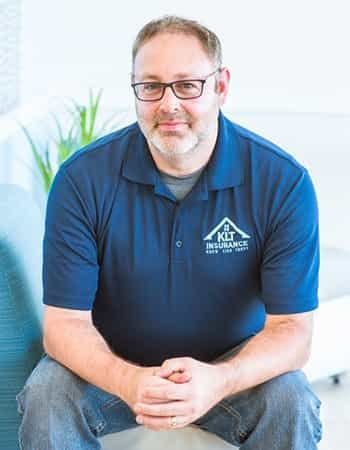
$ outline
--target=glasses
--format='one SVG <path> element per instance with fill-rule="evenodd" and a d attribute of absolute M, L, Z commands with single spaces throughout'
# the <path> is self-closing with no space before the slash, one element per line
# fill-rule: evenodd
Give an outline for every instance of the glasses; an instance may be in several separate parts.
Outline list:
<path fill-rule="evenodd" d="M 131 84 L 134 91 L 135 95 L 139 100 L 147 102 L 158 101 L 162 99 L 165 93 L 166 88 L 170 87 L 174 95 L 178 98 L 184 100 L 199 98 L 203 92 L 204 85 L 208 78 L 215 74 L 221 68 L 218 68 L 206 76 L 202 79 L 191 79 L 179 80 L 168 83 L 156 82 L 140 82 Z"/>

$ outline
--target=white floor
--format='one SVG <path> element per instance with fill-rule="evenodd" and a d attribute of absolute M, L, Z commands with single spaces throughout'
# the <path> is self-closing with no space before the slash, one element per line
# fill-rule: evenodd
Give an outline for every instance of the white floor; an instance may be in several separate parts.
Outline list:
<path fill-rule="evenodd" d="M 323 425 L 323 438 L 319 446 L 319 450 L 350 450 L 350 438 L 349 434 L 350 428 L 350 372 L 341 376 L 339 384 L 333 384 L 331 379 L 327 379 L 320 381 L 314 382 L 313 386 L 315 390 L 322 402 L 321 414 Z"/>

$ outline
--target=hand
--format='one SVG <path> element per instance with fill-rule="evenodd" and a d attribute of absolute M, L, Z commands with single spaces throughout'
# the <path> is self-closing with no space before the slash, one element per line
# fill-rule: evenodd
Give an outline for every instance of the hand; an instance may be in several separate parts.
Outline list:
<path fill-rule="evenodd" d="M 170 384 L 164 384 L 158 383 L 148 387 L 145 389 L 143 399 L 135 405 L 136 419 L 138 423 L 141 423 L 148 428 L 155 430 L 160 430 L 172 428 L 182 428 L 195 421 L 209 410 L 225 397 L 225 390 L 226 382 L 224 369 L 220 366 L 203 363 L 192 358 L 185 357 L 181 358 L 167 359 L 160 368 L 155 370 L 155 374 L 161 378 L 172 379 L 174 382 Z M 175 415 L 177 425 L 172 427 L 169 419 Z M 182 379 L 181 377 L 189 378 L 187 382 L 177 381 Z"/>
<path fill-rule="evenodd" d="M 173 383 L 183 383 L 188 381 L 189 379 L 188 373 L 182 372 L 169 375 L 168 379 L 155 374 L 161 367 L 148 367 L 130 366 L 124 374 L 122 386 L 119 393 L 120 398 L 127 403 L 130 408 L 135 412 L 135 405 L 142 402 L 153 403 L 165 403 L 169 401 L 168 399 L 149 398 L 146 393 L 149 389 L 158 388 L 168 389 L 172 387 Z"/>

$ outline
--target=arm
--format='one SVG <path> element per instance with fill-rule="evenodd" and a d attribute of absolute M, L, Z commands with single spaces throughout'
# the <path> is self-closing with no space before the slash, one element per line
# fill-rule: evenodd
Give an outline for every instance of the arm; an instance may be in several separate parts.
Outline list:
<path fill-rule="evenodd" d="M 93 324 L 91 312 L 99 284 L 99 235 L 96 204 L 94 197 L 96 191 L 91 180 L 92 174 L 78 168 L 74 168 L 74 177 L 67 173 L 67 169 L 64 165 L 57 174 L 49 196 L 46 213 L 46 222 L 43 252 L 43 301 L 46 306 L 44 318 L 44 346 L 47 354 L 88 382 L 121 398 L 132 408 L 139 399 L 143 397 L 145 389 L 151 386 L 167 385 L 172 383 L 153 374 L 155 367 L 141 367 L 124 360 L 113 353 Z M 187 380 L 185 375 L 180 375 L 180 383 Z M 103 205 L 103 199 L 96 202 Z"/>
<path fill-rule="evenodd" d="M 110 393 L 119 397 L 128 404 L 131 409 L 135 409 L 135 404 L 143 398 L 146 390 L 150 388 L 161 387 L 167 388 L 173 382 L 184 383 L 189 380 L 188 374 L 184 373 L 174 375 L 165 380 L 155 374 L 155 367 L 141 367 L 125 360 L 113 353 L 93 324 L 90 311 L 76 310 L 46 306 L 44 318 L 44 348 L 48 355 L 88 382 Z M 149 402 L 155 402 L 151 398 Z"/>
<path fill-rule="evenodd" d="M 121 385 L 126 371 L 135 367 L 113 354 L 104 340 L 93 324 L 91 311 L 98 284 L 99 271 L 98 256 L 98 244 L 96 236 L 96 213 L 92 206 L 90 183 L 78 188 L 63 166 L 57 174 L 49 195 L 46 213 L 46 223 L 43 250 L 43 288 L 45 308 L 44 319 L 44 348 L 48 355 L 87 381 L 115 395 L 121 395 Z M 85 192 L 85 198 L 80 192 Z"/>
<path fill-rule="evenodd" d="M 287 194 L 283 197 L 274 196 L 267 200 L 271 207 L 271 217 L 264 245 L 260 270 L 261 286 L 261 297 L 265 304 L 266 318 L 264 328 L 249 341 L 238 354 L 225 364 L 227 378 L 226 395 L 246 389 L 286 372 L 296 370 L 302 367 L 308 359 L 311 344 L 313 323 L 313 310 L 318 306 L 319 235 L 318 230 L 318 213 L 316 196 L 310 177 L 306 171 L 302 171 L 297 178 L 289 180 L 284 190 Z"/>
<path fill-rule="evenodd" d="M 264 329 L 248 341 L 241 351 L 231 359 L 218 363 L 223 375 L 224 383 L 222 395 L 225 397 L 257 385 L 286 372 L 300 369 L 307 362 L 310 352 L 312 338 L 313 318 L 313 312 L 284 315 L 267 315 L 267 317 Z"/>
<path fill-rule="evenodd" d="M 137 367 L 114 354 L 109 348 L 107 344 L 92 323 L 91 312 L 61 308 L 50 306 L 45 306 L 44 323 L 44 347 L 47 354 L 78 375 L 82 378 L 106 391 L 116 395 L 121 396 L 122 381 L 128 372 Z"/>
<path fill-rule="evenodd" d="M 155 373 L 159 367 L 141 367 L 122 359 L 112 352 L 103 338 L 93 324 L 90 311 L 77 310 L 55 307 L 46 305 L 44 315 L 44 347 L 47 354 L 54 359 L 88 382 L 108 392 L 121 398 L 136 414 L 135 409 L 137 403 L 147 399 L 148 404 L 156 403 L 160 404 L 169 403 L 168 399 L 151 398 L 146 395 L 148 391 L 154 389 L 169 389 L 174 383 L 186 383 L 190 381 L 191 377 L 188 372 L 174 373 L 164 379 Z"/>
<path fill-rule="evenodd" d="M 310 352 L 312 329 L 312 312 L 303 313 L 284 315 L 268 315 L 264 329 L 252 338 L 248 342 L 235 356 L 228 360 L 214 364 L 203 363 L 190 358 L 174 358 L 165 361 L 160 369 L 155 372 L 162 377 L 167 377 L 175 371 L 187 371 L 192 377 L 188 384 L 181 384 L 171 387 L 149 388 L 146 392 L 148 396 L 158 399 L 158 403 L 164 399 L 172 399 L 167 405 L 157 404 L 151 404 L 144 399 L 136 405 L 137 421 L 152 429 L 160 429 L 167 428 L 170 416 L 179 416 L 178 428 L 192 423 L 207 412 L 212 407 L 224 398 L 264 382 L 283 373 L 301 368 L 307 360 Z"/>

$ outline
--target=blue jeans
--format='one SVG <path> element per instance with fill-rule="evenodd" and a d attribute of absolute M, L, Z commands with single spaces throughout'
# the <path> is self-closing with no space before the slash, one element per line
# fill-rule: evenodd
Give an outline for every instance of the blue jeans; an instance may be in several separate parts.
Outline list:
<path fill-rule="evenodd" d="M 135 415 L 128 405 L 118 397 L 110 394 L 86 382 L 48 356 L 44 356 L 33 371 L 17 398 L 19 412 L 23 415 L 19 433 L 20 449 L 27 450 L 100 450 L 99 438 L 104 435 L 121 431 L 139 426 L 135 420 Z M 322 427 L 319 416 L 320 401 L 315 395 L 302 371 L 294 371 L 277 377 L 253 388 L 225 398 L 192 424 L 204 430 L 212 433 L 243 450 L 315 450 L 321 438 Z M 236 348 L 214 361 L 222 360 L 237 352 Z"/>

